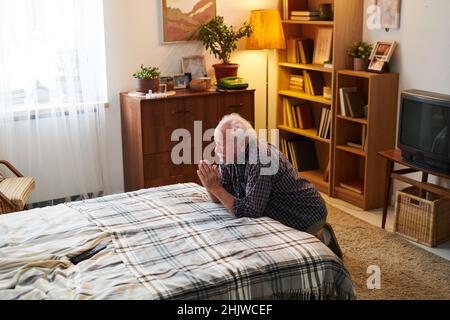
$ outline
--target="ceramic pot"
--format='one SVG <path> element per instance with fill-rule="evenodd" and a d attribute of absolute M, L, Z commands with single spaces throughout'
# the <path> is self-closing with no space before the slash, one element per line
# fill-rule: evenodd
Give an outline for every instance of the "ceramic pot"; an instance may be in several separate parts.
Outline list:
<path fill-rule="evenodd" d="M 217 82 L 219 82 L 221 78 L 230 77 L 237 77 L 239 65 L 237 64 L 214 64 L 213 66 L 215 70 L 215 74 Z"/>
<path fill-rule="evenodd" d="M 368 65 L 368 60 L 361 58 L 354 58 L 354 70 L 357 71 L 365 71 L 367 69 Z"/>
<path fill-rule="evenodd" d="M 143 80 L 139 79 L 135 79 L 136 90 L 137 92 L 148 93 L 150 89 L 154 93 L 159 92 L 159 85 L 160 83 L 159 78 L 157 79 L 145 79 Z"/>

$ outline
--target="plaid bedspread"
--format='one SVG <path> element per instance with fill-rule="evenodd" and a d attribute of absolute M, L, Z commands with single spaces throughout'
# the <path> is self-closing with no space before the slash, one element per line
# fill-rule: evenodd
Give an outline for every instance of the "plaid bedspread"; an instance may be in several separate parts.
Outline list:
<path fill-rule="evenodd" d="M 102 230 L 112 236 L 115 249 L 123 262 L 149 291 L 154 299 L 344 299 L 354 299 L 356 294 L 348 272 L 338 258 L 316 238 L 285 226 L 269 218 L 253 219 L 237 219 L 221 205 L 210 202 L 205 189 L 195 184 L 179 184 L 69 204 L 72 208 L 84 214 Z"/>

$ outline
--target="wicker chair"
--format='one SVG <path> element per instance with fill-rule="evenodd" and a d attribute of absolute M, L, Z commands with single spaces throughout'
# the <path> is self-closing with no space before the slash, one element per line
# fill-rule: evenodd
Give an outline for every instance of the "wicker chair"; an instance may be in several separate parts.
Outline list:
<path fill-rule="evenodd" d="M 6 166 L 16 177 L 6 178 L 0 174 L 0 214 L 4 214 L 21 211 L 25 208 L 26 203 L 29 197 L 35 188 L 35 179 L 31 177 L 25 177 L 12 165 L 8 162 L 0 159 L 0 165 Z"/>

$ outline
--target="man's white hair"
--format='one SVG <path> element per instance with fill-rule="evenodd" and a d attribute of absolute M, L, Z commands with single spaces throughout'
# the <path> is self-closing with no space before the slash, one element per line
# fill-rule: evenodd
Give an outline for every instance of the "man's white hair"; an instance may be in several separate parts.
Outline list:
<path fill-rule="evenodd" d="M 232 137 L 239 138 L 240 135 L 245 134 L 245 141 L 247 145 L 251 141 L 257 141 L 257 134 L 255 130 L 251 124 L 245 119 L 238 114 L 234 113 L 229 115 L 224 116 L 217 126 L 215 133 L 227 134 L 227 133 L 232 135 Z"/>

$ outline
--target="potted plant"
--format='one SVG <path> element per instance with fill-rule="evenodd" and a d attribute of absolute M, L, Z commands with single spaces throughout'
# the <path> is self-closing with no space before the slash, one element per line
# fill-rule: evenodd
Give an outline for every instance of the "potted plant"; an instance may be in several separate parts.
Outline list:
<path fill-rule="evenodd" d="M 356 42 L 352 47 L 347 50 L 348 55 L 354 58 L 354 70 L 357 71 L 363 71 L 367 69 L 368 63 L 373 47 L 372 45 L 364 42 Z"/>
<path fill-rule="evenodd" d="M 213 65 L 215 72 L 217 81 L 225 77 L 237 76 L 239 65 L 237 64 L 230 63 L 231 54 L 237 47 L 237 41 L 244 37 L 249 37 L 252 31 L 250 24 L 247 21 L 242 27 L 235 31 L 232 26 L 227 26 L 224 22 L 224 18 L 219 15 L 208 22 L 201 25 L 199 30 L 200 38 L 203 42 L 207 50 L 208 50 L 218 59 L 222 60 L 222 63 Z"/>
<path fill-rule="evenodd" d="M 146 67 L 142 64 L 139 70 L 132 75 L 136 80 L 136 91 L 139 92 L 148 93 L 150 89 L 153 92 L 159 92 L 159 82 L 160 73 L 159 68 L 155 67 Z"/>

